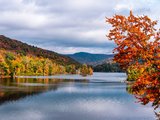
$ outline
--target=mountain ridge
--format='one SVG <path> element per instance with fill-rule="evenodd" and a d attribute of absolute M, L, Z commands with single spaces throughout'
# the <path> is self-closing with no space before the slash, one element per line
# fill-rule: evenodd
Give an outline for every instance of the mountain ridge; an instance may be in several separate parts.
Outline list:
<path fill-rule="evenodd" d="M 27 55 L 29 54 L 34 56 L 48 58 L 52 60 L 58 64 L 63 65 L 68 65 L 72 64 L 76 65 L 80 65 L 81 64 L 68 56 L 62 55 L 57 53 L 53 51 L 48 50 L 33 46 L 26 43 L 24 43 L 18 40 L 12 39 L 3 35 L 0 35 L 0 49 L 6 50 L 8 51 L 15 52 L 21 54 Z"/>
<path fill-rule="evenodd" d="M 70 54 L 65 55 L 68 56 L 77 61 L 83 64 L 86 63 L 84 64 L 92 65 L 97 63 L 95 62 L 104 62 L 105 60 L 112 59 L 114 56 L 114 54 L 96 54 L 85 52 L 76 52 L 78 53 Z"/>

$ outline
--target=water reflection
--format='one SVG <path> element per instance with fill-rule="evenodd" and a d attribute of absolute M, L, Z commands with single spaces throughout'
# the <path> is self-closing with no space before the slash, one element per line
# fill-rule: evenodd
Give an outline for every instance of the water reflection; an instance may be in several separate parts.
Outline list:
<path fill-rule="evenodd" d="M 73 84 L 75 82 L 88 83 L 88 80 L 78 80 L 60 79 L 38 78 L 17 78 L 13 79 L 4 79 L 0 80 L 0 104 L 4 104 L 2 103 L 13 101 L 24 98 L 25 97 L 34 95 L 42 93 L 48 91 L 52 90 L 53 91 L 57 90 L 59 86 L 67 82 L 68 84 L 71 83 Z"/>
<path fill-rule="evenodd" d="M 13 80 L 5 79 L 0 81 L 0 89 L 1 93 L 0 98 L 0 119 L 3 120 L 64 120 L 153 120 L 155 117 L 151 107 L 147 106 L 143 107 L 135 103 L 134 97 L 126 92 L 126 84 L 118 81 L 125 78 L 125 76 L 121 74 L 123 78 L 119 79 L 120 74 L 116 74 L 112 75 L 113 77 L 106 73 L 104 78 L 102 78 L 102 74 L 99 74 L 101 80 L 97 80 L 98 74 L 96 74 L 96 78 L 87 80 L 69 79 L 39 78 L 18 78 Z M 109 76 L 109 79 L 106 77 Z"/>
<path fill-rule="evenodd" d="M 153 108 L 154 108 L 154 112 L 156 116 L 157 120 L 160 120 L 160 111 L 159 107 L 160 103 L 160 86 L 155 86 L 157 85 L 152 86 L 143 84 L 139 82 L 136 82 L 128 84 L 127 88 L 126 88 L 128 92 L 129 93 L 133 95 L 134 95 L 138 102 L 142 104 L 142 105 L 146 105 L 151 103 Z"/>

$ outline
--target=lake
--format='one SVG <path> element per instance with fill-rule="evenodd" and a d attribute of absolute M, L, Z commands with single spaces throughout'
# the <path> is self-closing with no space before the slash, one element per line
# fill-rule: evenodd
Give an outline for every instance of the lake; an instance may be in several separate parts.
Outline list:
<path fill-rule="evenodd" d="M 4 79 L 0 80 L 0 120 L 155 120 L 156 118 L 153 109 L 150 104 L 145 106 L 138 103 L 134 96 L 127 92 L 127 85 L 122 81 L 126 80 L 126 73 L 94 73 L 94 75 L 92 76 L 83 77 L 79 75 L 67 75 L 45 76 L 28 76 L 24 77 L 22 76 L 15 79 Z"/>

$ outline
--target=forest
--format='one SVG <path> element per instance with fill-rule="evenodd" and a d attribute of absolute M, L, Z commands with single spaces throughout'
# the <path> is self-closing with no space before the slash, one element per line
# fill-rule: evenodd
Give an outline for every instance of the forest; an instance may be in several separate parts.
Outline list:
<path fill-rule="evenodd" d="M 93 68 L 95 72 L 124 72 L 126 71 L 122 70 L 118 64 L 119 63 L 103 63 L 105 64 L 98 65 L 94 67 Z"/>
<path fill-rule="evenodd" d="M 81 72 L 87 75 L 89 74 L 93 74 L 93 72 L 92 68 L 86 65 L 86 69 L 84 70 L 80 70 L 84 68 L 84 65 L 82 65 L 76 61 L 71 58 L 64 55 L 61 55 L 55 52 L 54 52 L 47 50 L 42 49 L 34 46 L 29 45 L 20 41 L 11 39 L 2 35 L 0 35 L 0 47 L 1 45 L 0 52 L 0 76 L 1 78 L 8 77 L 20 76 L 21 74 L 23 76 L 44 75 L 66 74 L 80 74 Z M 87 71 L 91 70 L 90 71 L 90 72 Z"/>
<path fill-rule="evenodd" d="M 38 57 L 48 58 L 48 59 L 52 60 L 56 63 L 62 65 L 69 65 L 73 64 L 77 67 L 81 66 L 80 65 L 80 63 L 79 63 L 73 59 L 64 55 L 62 55 L 52 51 L 43 49 L 35 46 L 32 46 L 17 40 L 9 38 L 3 35 L 0 35 L 0 49 L 3 50 L 4 50 L 16 53 L 17 54 L 24 55 L 22 56 L 30 55 Z"/>
<path fill-rule="evenodd" d="M 65 65 L 65 66 L 55 63 L 54 61 L 47 58 L 32 56 L 34 55 L 28 55 L 26 56 L 12 52 L 9 52 L 4 50 L 0 50 L 0 76 L 3 77 L 11 77 L 23 75 L 27 76 L 36 75 L 43 75 L 43 76 L 47 75 L 64 74 L 78 74 L 82 73 L 87 75 L 88 74 L 93 74 L 92 68 L 86 65 L 83 65 L 78 68 L 73 64 L 69 65 Z M 78 72 L 78 71 L 83 71 L 79 73 Z M 87 71 L 90 70 L 90 72 Z M 84 67 L 84 66 L 85 66 L 85 70 Z"/>

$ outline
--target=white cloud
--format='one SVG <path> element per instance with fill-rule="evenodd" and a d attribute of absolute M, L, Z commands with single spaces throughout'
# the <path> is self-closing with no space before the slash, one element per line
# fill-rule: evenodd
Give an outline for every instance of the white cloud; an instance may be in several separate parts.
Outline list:
<path fill-rule="evenodd" d="M 114 9 L 117 10 L 125 10 L 125 9 L 129 10 L 134 9 L 132 7 L 126 4 L 117 4 Z"/>
<path fill-rule="evenodd" d="M 125 0 L 101 0 L 97 1 L 93 0 L 61 0 L 57 1 L 45 0 L 0 0 L 0 26 L 1 34 L 21 40 L 28 43 L 37 45 L 42 47 L 48 49 L 54 50 L 61 53 L 63 52 L 67 53 L 71 53 L 83 50 L 88 52 L 93 51 L 91 52 L 97 51 L 103 53 L 111 52 L 114 46 L 113 43 L 108 42 L 105 36 L 110 27 L 105 23 L 105 17 L 110 17 L 116 14 L 128 15 L 131 8 L 136 15 L 141 15 L 146 14 L 154 19 L 158 19 L 160 9 L 159 6 L 159 1 L 157 0 L 149 1 L 151 0 L 129 0 L 131 1 Z M 104 46 L 106 43 L 106 49 Z"/>

